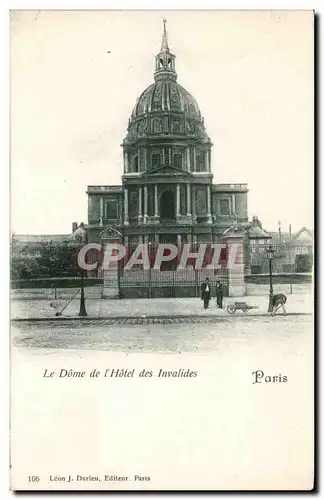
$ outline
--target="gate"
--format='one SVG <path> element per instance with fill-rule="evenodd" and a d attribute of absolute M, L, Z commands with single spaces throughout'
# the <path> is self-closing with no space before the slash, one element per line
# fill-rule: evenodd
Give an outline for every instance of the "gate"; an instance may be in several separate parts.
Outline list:
<path fill-rule="evenodd" d="M 200 286 L 208 276 L 213 297 L 216 295 L 216 281 L 218 280 L 222 283 L 224 291 L 224 295 L 228 296 L 228 275 L 227 271 L 222 269 L 216 274 L 214 270 L 201 269 L 201 270 L 190 269 L 165 271 L 151 269 L 149 270 L 127 270 L 121 269 L 120 276 L 120 294 L 122 298 L 166 298 L 189 297 L 200 297 Z"/>
<path fill-rule="evenodd" d="M 125 269 L 125 265 L 134 251 L 137 245 L 128 246 L 127 253 L 127 257 L 119 262 L 115 269 L 111 270 L 99 270 L 104 283 L 104 297 L 110 298 L 153 298 L 199 297 L 201 284 L 208 276 L 210 283 L 212 296 L 216 296 L 216 281 L 220 281 L 223 286 L 225 296 L 228 296 L 228 287 L 229 279 L 226 264 L 226 259 L 223 255 L 220 260 L 221 268 L 216 270 L 212 269 L 207 269 L 207 265 L 211 263 L 212 255 L 207 247 L 206 251 L 204 263 L 201 269 L 194 269 L 195 259 L 188 259 L 188 266 L 184 269 L 178 269 L 181 252 L 181 248 L 178 249 L 178 255 L 171 261 L 163 262 L 159 269 L 154 269 L 157 246 L 151 245 L 148 249 L 150 265 L 150 269 L 144 269 L 142 264 L 135 265 L 130 269 Z M 195 251 L 193 246 L 191 252 Z"/>
<path fill-rule="evenodd" d="M 228 282 L 227 259 L 226 248 L 225 253 L 221 254 L 219 264 L 221 264 L 221 268 L 216 270 L 206 268 L 212 261 L 212 255 L 211 248 L 207 246 L 205 252 L 203 265 L 200 270 L 194 268 L 195 262 L 195 258 L 187 259 L 188 266 L 184 269 L 178 268 L 183 248 L 178 246 L 178 255 L 173 259 L 162 263 L 159 269 L 154 269 L 156 254 L 158 247 L 157 245 L 149 245 L 148 254 L 150 265 L 150 269 L 143 269 L 142 265 L 134 266 L 129 270 L 125 269 L 125 261 L 120 263 L 119 270 L 119 275 L 120 297 L 131 298 L 153 298 L 200 297 L 200 287 L 203 281 L 208 277 L 211 285 L 212 294 L 215 295 L 216 285 L 217 279 L 222 283 L 224 291 L 224 295 L 228 295 Z M 131 256 L 136 247 L 129 247 L 127 259 Z M 199 251 L 196 246 L 192 245 L 191 252 Z"/>

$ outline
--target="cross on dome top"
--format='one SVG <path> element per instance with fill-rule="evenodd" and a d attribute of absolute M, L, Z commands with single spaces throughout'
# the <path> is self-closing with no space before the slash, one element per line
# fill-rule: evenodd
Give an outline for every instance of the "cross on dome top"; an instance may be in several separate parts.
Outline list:
<path fill-rule="evenodd" d="M 160 53 L 156 57 L 155 72 L 154 76 L 156 80 L 166 79 L 170 79 L 177 80 L 177 75 L 175 69 L 175 57 L 170 51 L 168 43 L 168 38 L 166 24 L 167 26 L 167 20 L 163 17 L 163 28 L 162 41 Z"/>
<path fill-rule="evenodd" d="M 162 38 L 161 51 L 161 52 L 168 51 L 169 51 L 168 41 L 166 25 L 167 25 L 167 21 L 164 17 L 163 19 L 163 23 L 164 25 Z"/>

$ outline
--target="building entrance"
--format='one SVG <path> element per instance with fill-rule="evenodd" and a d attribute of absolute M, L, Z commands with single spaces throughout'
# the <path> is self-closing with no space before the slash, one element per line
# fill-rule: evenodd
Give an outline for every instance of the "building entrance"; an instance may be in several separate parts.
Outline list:
<path fill-rule="evenodd" d="M 175 210 L 174 195 L 173 193 L 169 188 L 162 193 L 160 200 L 160 219 L 169 220 L 174 220 L 175 218 Z"/>

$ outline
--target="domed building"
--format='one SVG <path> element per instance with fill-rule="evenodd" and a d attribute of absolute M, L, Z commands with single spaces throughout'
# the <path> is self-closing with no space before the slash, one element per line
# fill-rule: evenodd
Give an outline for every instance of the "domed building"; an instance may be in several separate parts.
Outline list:
<path fill-rule="evenodd" d="M 169 48 L 165 19 L 164 24 L 161 48 L 155 59 L 154 82 L 145 89 L 137 100 L 129 120 L 126 136 L 122 143 L 124 163 L 124 169 L 121 186 L 88 186 L 88 229 L 90 241 L 97 241 L 100 234 L 106 227 L 113 227 L 122 235 L 125 245 L 146 242 L 156 243 L 165 242 L 180 244 L 194 242 L 212 243 L 218 241 L 226 229 L 234 224 L 243 225 L 248 222 L 247 205 L 247 184 L 213 184 L 213 176 L 211 172 L 211 153 L 213 145 L 205 127 L 204 120 L 195 98 L 179 84 L 174 55 Z"/>

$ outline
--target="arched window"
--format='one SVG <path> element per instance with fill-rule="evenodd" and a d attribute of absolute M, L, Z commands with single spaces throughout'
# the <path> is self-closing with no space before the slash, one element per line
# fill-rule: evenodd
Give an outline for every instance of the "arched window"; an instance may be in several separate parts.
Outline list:
<path fill-rule="evenodd" d="M 153 153 L 151 159 L 152 157 L 152 162 L 151 160 L 152 165 L 152 169 L 156 168 L 160 166 L 160 161 L 161 159 L 160 154 L 156 153 Z"/>
<path fill-rule="evenodd" d="M 182 169 L 182 155 L 181 153 L 177 153 L 173 155 L 173 163 L 174 167 L 181 169 Z"/>

